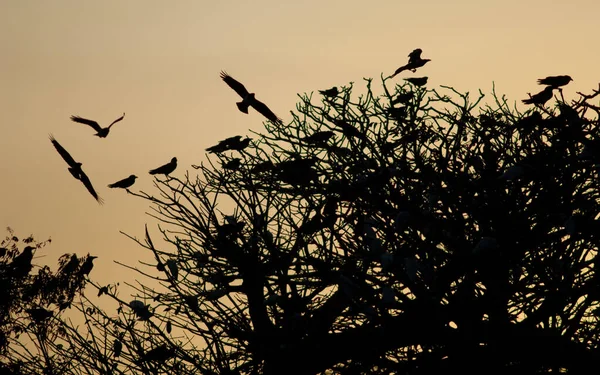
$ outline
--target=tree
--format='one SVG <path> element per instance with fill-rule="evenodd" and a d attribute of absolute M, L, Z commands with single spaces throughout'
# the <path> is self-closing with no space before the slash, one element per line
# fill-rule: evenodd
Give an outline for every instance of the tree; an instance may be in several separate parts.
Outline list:
<path fill-rule="evenodd" d="M 483 93 L 474 99 L 449 87 L 429 90 L 406 83 L 400 85 L 382 76 L 383 95 L 376 96 L 368 79 L 365 94 L 353 99 L 352 84 L 318 100 L 303 94 L 291 123 L 266 122 L 266 134 L 255 133 L 253 141 L 239 147 L 240 137 L 233 137 L 212 149 L 217 155 L 197 168 L 199 175 L 168 176 L 154 180 L 157 193 L 131 193 L 151 203 L 163 241 L 159 247 L 147 227 L 143 239 L 131 237 L 154 255 L 156 263 L 134 267 L 149 280 L 136 286 L 134 301 L 122 300 L 115 285 L 97 286 L 101 294 L 121 304 L 115 316 L 85 297 L 75 307 L 85 314 L 87 331 L 65 323 L 62 341 L 51 343 L 53 353 L 72 364 L 67 373 L 158 374 L 311 374 L 328 373 L 351 374 L 511 373 L 526 374 L 555 372 L 584 373 L 598 366 L 599 305 L 598 240 L 599 107 L 590 102 L 600 94 L 600 89 L 567 104 L 561 92 L 553 107 L 538 105 L 524 114 L 494 93 L 492 103 L 482 105 Z"/>
<path fill-rule="evenodd" d="M 66 254 L 59 259 L 59 271 L 53 273 L 48 266 L 36 266 L 34 258 L 51 240 L 39 242 L 32 236 L 20 240 L 11 228 L 7 228 L 8 234 L 0 244 L 0 373 L 18 374 L 35 373 L 41 367 L 46 374 L 58 361 L 50 355 L 47 347 L 49 339 L 61 329 L 56 319 L 65 309 L 69 308 L 74 298 L 82 292 L 85 285 L 85 265 L 91 257 L 78 258 L 75 254 Z M 26 245 L 19 251 L 19 243 Z M 34 272 L 34 267 L 39 269 Z"/>

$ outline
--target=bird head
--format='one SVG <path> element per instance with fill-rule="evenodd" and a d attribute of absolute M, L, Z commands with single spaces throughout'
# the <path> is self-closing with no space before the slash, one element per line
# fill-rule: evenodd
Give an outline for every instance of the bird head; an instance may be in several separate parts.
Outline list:
<path fill-rule="evenodd" d="M 569 76 L 565 76 L 567 77 L 569 82 L 574 80 Z"/>
<path fill-rule="evenodd" d="M 177 162 L 177 158 L 175 157 L 174 156 L 171 160 L 171 163 L 176 163 Z"/>
<path fill-rule="evenodd" d="M 91 255 L 87 258 L 91 261 L 94 261 L 92 260 L 99 258 L 96 256 L 91 256 Z"/>
<path fill-rule="evenodd" d="M 129 178 L 136 179 L 137 177 L 137 176 L 132 174 L 132 175 L 129 176 Z"/>

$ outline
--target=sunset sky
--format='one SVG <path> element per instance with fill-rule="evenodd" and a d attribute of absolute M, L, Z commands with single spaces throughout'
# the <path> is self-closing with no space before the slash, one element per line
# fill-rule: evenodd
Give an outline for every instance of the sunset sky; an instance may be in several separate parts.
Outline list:
<path fill-rule="evenodd" d="M 156 234 L 156 221 L 146 215 L 148 202 L 105 186 L 135 173 L 139 178 L 133 189 L 154 192 L 148 170 L 160 166 L 176 155 L 180 165 L 173 175 L 180 176 L 206 158 L 204 149 L 229 136 L 263 130 L 262 117 L 251 109 L 248 115 L 240 113 L 234 104 L 240 98 L 219 79 L 219 71 L 226 70 L 287 122 L 298 99 L 297 94 L 355 82 L 357 88 L 363 88 L 363 77 L 374 77 L 377 84 L 381 73 L 389 74 L 407 61 L 407 55 L 415 48 L 423 48 L 423 57 L 433 60 L 416 74 L 406 72 L 399 76 L 429 76 L 429 89 L 448 84 L 460 91 L 491 93 L 494 81 L 497 93 L 506 94 L 512 104 L 541 89 L 535 81 L 545 76 L 568 74 L 575 80 L 564 89 L 566 99 L 577 99 L 576 91 L 591 92 L 600 82 L 600 50 L 598 46 L 600 2 L 588 0 L 561 2 L 509 0 L 499 1 L 400 1 L 308 0 L 300 1 L 262 0 L 247 1 L 63 0 L 5 0 L 0 2 L 0 169 L 0 225 L 12 227 L 21 238 L 33 233 L 39 241 L 51 237 L 53 244 L 37 254 L 37 263 L 55 265 L 59 255 L 68 253 L 99 255 L 91 277 L 103 283 L 124 279 L 123 269 L 114 260 L 132 264 L 148 254 L 118 231 L 142 238 L 145 224 Z M 79 181 L 74 179 L 47 137 L 51 132 L 82 166 L 106 204 L 99 206 Z M 93 119 L 105 126 L 125 112 L 126 116 L 105 139 L 95 138 L 92 128 L 69 121 L 71 114 Z"/>

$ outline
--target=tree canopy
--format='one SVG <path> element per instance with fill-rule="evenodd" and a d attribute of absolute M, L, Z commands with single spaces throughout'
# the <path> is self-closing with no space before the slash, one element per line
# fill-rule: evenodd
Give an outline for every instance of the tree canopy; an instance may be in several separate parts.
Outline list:
<path fill-rule="evenodd" d="M 561 94 L 522 111 L 494 93 L 487 104 L 481 91 L 475 98 L 449 87 L 431 88 L 381 77 L 382 94 L 375 94 L 371 78 L 366 80 L 365 94 L 357 95 L 352 84 L 301 96 L 290 122 L 265 122 L 265 129 L 246 138 L 232 137 L 209 149 L 215 155 L 186 173 L 155 178 L 155 192 L 130 192 L 150 203 L 159 230 L 146 227 L 143 237 L 130 237 L 153 254 L 156 263 L 133 266 L 147 281 L 129 285 L 137 290 L 134 299 L 121 297 L 117 285 L 96 285 L 100 296 L 119 302 L 117 311 L 107 310 L 85 296 L 71 305 L 85 316 L 84 327 L 60 319 L 55 336 L 45 344 L 55 363 L 31 360 L 25 373 L 161 374 L 369 374 L 496 373 L 527 374 L 557 372 L 585 373 L 598 366 L 600 279 L 598 271 L 598 196 L 600 156 L 599 106 L 592 103 L 600 91 L 573 94 L 570 103 Z"/>

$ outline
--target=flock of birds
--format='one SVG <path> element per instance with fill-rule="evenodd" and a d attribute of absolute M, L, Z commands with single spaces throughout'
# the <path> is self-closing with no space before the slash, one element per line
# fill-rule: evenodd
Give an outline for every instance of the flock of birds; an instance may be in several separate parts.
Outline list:
<path fill-rule="evenodd" d="M 241 97 L 242 101 L 236 103 L 238 110 L 248 115 L 248 108 L 251 107 L 271 122 L 282 124 L 282 120 L 271 111 L 267 105 L 256 99 L 255 94 L 248 91 L 245 86 L 222 70 L 219 77 Z M 571 76 L 564 75 L 560 76 L 551 76 L 538 80 L 538 84 L 545 85 L 545 89 L 534 95 L 529 94 L 530 98 L 521 101 L 525 104 L 532 104 L 542 106 L 553 97 L 553 90 L 558 89 L 572 81 Z M 99 197 L 87 175 L 82 171 L 82 163 L 76 162 L 51 134 L 50 140 L 58 152 L 69 166 L 68 170 L 76 180 L 80 180 L 92 196 L 102 205 L 103 199 Z M 251 138 L 244 139 L 240 136 L 234 136 L 221 141 L 216 145 L 205 149 L 209 152 L 219 153 L 229 150 L 242 150 L 250 144 Z M 418 47 L 408 55 L 408 62 L 394 71 L 388 78 L 392 78 L 406 70 L 414 72 L 432 60 L 421 58 L 422 50 Z M 112 126 L 124 119 L 125 113 L 104 129 L 95 121 L 76 116 L 71 116 L 72 121 L 87 125 L 96 131 L 95 137 L 106 138 Z M 150 171 L 149 174 L 153 175 L 162 174 L 167 176 L 177 168 L 177 158 L 173 157 L 170 162 Z M 127 189 L 133 185 L 138 177 L 132 174 L 128 177 L 108 185 L 109 188 L 118 188 Z M 416 86 L 423 86 L 427 84 L 428 76 L 404 78 L 404 80 Z M 336 97 L 339 93 L 337 87 L 325 90 L 318 90 L 321 94 L 327 97 Z M 234 169 L 238 166 L 225 164 L 223 168 Z M 230 163 L 239 162 L 239 159 L 234 159 Z M 196 170 L 199 166 L 192 165 Z"/>
<path fill-rule="evenodd" d="M 243 100 L 235 104 L 242 113 L 248 114 L 248 108 L 252 107 L 270 121 L 282 124 L 282 120 L 278 117 L 263 103 L 256 98 L 254 93 L 250 93 L 243 84 L 231 77 L 225 72 L 221 72 L 220 76 L 224 82 L 236 92 Z M 89 178 L 82 169 L 82 163 L 76 161 L 62 145 L 50 134 L 50 140 L 57 151 L 68 165 L 68 169 L 72 176 L 81 182 L 98 203 L 103 204 L 104 200 L 98 195 Z M 242 141 L 240 136 L 229 138 L 212 147 L 208 147 L 207 151 L 212 152 L 222 152 L 222 150 L 227 150 L 236 149 L 240 150 L 248 146 L 251 140 L 249 137 Z M 108 126 L 103 128 L 95 121 L 77 116 L 71 116 L 71 120 L 75 122 L 87 125 L 96 131 L 95 137 L 106 138 L 108 135 L 112 126 L 125 118 L 125 112 L 123 115 L 115 120 Z M 167 176 L 177 168 L 177 158 L 173 157 L 170 162 L 159 167 L 149 171 L 149 175 L 163 175 Z M 128 177 L 108 185 L 109 188 L 116 188 L 127 189 L 133 185 L 138 177 L 132 174 Z"/>

